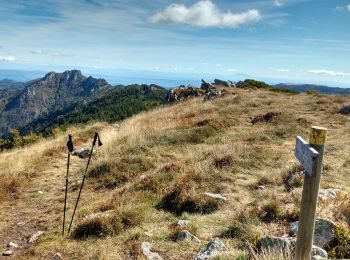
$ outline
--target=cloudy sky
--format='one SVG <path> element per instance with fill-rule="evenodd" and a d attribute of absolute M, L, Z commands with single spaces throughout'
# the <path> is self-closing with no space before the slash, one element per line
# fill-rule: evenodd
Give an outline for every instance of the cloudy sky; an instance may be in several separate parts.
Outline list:
<path fill-rule="evenodd" d="M 286 82 L 298 81 L 350 85 L 350 0 L 165 0 L 140 1 L 136 0 L 0 0 L 0 69 L 17 69 L 50 71 L 74 68 L 108 74 L 112 74 L 117 71 L 143 71 L 171 75 L 193 76 L 218 75 L 228 78 L 243 77 L 247 75 L 258 78 L 274 79 Z"/>

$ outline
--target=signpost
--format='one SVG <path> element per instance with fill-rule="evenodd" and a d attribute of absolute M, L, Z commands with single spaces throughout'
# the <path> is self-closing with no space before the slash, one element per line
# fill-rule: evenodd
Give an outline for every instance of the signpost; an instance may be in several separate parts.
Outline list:
<path fill-rule="evenodd" d="M 301 211 L 300 215 L 297 240 L 296 257 L 297 260 L 309 260 L 311 257 L 311 252 L 313 243 L 313 239 L 317 201 L 323 166 L 323 157 L 327 134 L 327 129 L 320 127 L 312 127 L 310 132 L 309 145 L 301 137 L 297 137 L 296 144 L 295 154 L 299 161 L 301 162 L 308 174 L 305 175 L 303 189 L 301 205 Z"/>
<path fill-rule="evenodd" d="M 297 136 L 296 140 L 295 155 L 300 162 L 304 167 L 304 168 L 309 175 L 315 177 L 316 175 L 316 171 L 320 154 L 309 144 L 299 136 Z"/>

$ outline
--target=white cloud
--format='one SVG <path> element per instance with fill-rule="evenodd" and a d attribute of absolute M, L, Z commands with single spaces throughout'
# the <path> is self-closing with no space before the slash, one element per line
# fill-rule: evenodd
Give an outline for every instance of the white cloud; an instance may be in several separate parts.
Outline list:
<path fill-rule="evenodd" d="M 233 69 L 231 68 L 226 70 L 229 72 L 235 72 L 236 70 L 237 69 Z"/>
<path fill-rule="evenodd" d="M 288 69 L 279 69 L 276 71 L 281 72 L 290 72 L 290 70 Z"/>
<path fill-rule="evenodd" d="M 189 24 L 194 26 L 203 27 L 233 28 L 236 28 L 242 25 L 259 21 L 261 19 L 261 15 L 259 11 L 255 9 L 252 9 L 245 12 L 239 13 L 225 12 L 221 12 L 216 5 L 209 0 L 202 0 L 188 7 L 184 5 L 180 4 L 172 4 L 165 9 L 165 10 L 154 15 L 149 18 L 150 22 L 155 23 L 174 23 Z"/>
<path fill-rule="evenodd" d="M 13 56 L 0 56 L 0 61 L 7 61 L 11 62 L 16 60 L 17 59 Z"/>
<path fill-rule="evenodd" d="M 277 0 L 275 0 L 273 4 L 274 6 L 278 7 L 282 7 L 282 5 L 283 5 L 281 1 Z"/>
<path fill-rule="evenodd" d="M 342 6 L 336 6 L 335 11 L 339 11 L 340 12 L 344 11 L 344 7 Z"/>
<path fill-rule="evenodd" d="M 350 73 L 340 72 L 335 71 L 331 70 L 327 70 L 323 69 L 321 70 L 309 70 L 309 74 L 310 73 L 317 75 L 321 75 L 336 76 L 350 76 Z"/>
<path fill-rule="evenodd" d="M 335 7 L 335 11 L 341 12 L 345 11 L 349 11 L 350 13 L 350 4 L 346 6 L 337 6 Z"/>

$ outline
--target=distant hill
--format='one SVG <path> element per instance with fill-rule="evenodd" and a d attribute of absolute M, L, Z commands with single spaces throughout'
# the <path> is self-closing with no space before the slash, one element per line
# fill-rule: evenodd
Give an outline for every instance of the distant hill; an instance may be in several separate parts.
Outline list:
<path fill-rule="evenodd" d="M 11 128 L 19 128 L 29 123 L 39 117 L 52 112 L 62 109 L 66 109 L 75 104 L 85 102 L 107 90 L 112 88 L 106 80 L 83 76 L 80 71 L 76 70 L 62 72 L 60 73 L 50 72 L 43 77 L 26 83 L 22 91 L 14 96 L 6 103 L 1 111 L 0 130 L 0 134 L 6 134 Z"/>
<path fill-rule="evenodd" d="M 350 88 L 349 88 L 330 87 L 326 86 L 309 84 L 286 84 L 282 83 L 280 84 L 274 85 L 273 87 L 293 90 L 299 92 L 315 91 L 326 94 L 350 94 Z"/>
<path fill-rule="evenodd" d="M 24 88 L 24 84 L 23 82 L 19 82 L 9 79 L 3 79 L 1 80 L 0 81 L 0 89 L 4 89 L 8 88 L 15 89 L 15 88 L 17 89 Z"/>

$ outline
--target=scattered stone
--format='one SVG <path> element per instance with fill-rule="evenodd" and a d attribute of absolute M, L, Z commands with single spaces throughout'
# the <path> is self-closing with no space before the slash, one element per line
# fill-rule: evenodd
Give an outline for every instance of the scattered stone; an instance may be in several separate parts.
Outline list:
<path fill-rule="evenodd" d="M 72 155 L 77 156 L 82 159 L 88 158 L 90 155 L 90 149 L 86 148 L 79 148 L 81 149 L 74 150 L 72 153 Z"/>
<path fill-rule="evenodd" d="M 208 192 L 204 193 L 205 195 L 214 199 L 223 200 L 223 201 L 227 201 L 227 198 L 221 195 L 222 194 L 210 193 L 206 193 Z"/>
<path fill-rule="evenodd" d="M 25 225 L 25 222 L 21 222 L 17 223 L 18 226 L 22 226 Z"/>
<path fill-rule="evenodd" d="M 259 242 L 261 246 L 261 250 L 264 252 L 275 253 L 282 253 L 285 255 L 294 255 L 295 253 L 297 239 L 293 237 L 262 237 Z M 311 254 L 313 258 L 318 256 L 321 257 L 328 258 L 328 255 L 326 251 L 314 245 L 313 245 Z"/>
<path fill-rule="evenodd" d="M 61 260 L 62 259 L 62 255 L 61 254 L 57 252 L 52 258 L 52 260 Z"/>
<path fill-rule="evenodd" d="M 38 191 L 39 194 L 43 194 L 45 192 L 41 191 Z"/>
<path fill-rule="evenodd" d="M 266 186 L 264 185 L 257 185 L 256 189 L 257 188 L 259 190 L 265 190 L 266 188 Z"/>
<path fill-rule="evenodd" d="M 259 115 L 253 118 L 252 117 L 251 123 L 254 124 L 261 122 L 271 122 L 276 119 L 276 118 L 282 114 L 281 112 L 271 112 L 267 113 L 263 115 Z"/>
<path fill-rule="evenodd" d="M 11 256 L 15 253 L 11 250 L 8 250 L 4 252 L 1 254 L 4 256 Z"/>
<path fill-rule="evenodd" d="M 144 232 L 145 235 L 149 237 L 153 237 L 153 233 L 149 232 Z"/>
<path fill-rule="evenodd" d="M 182 227 L 186 226 L 190 224 L 190 221 L 184 220 L 178 220 L 177 225 L 177 226 Z"/>
<path fill-rule="evenodd" d="M 227 248 L 219 238 L 213 238 L 195 257 L 194 259 L 197 260 L 205 260 L 213 258 L 222 253 L 228 252 L 228 250 Z"/>
<path fill-rule="evenodd" d="M 193 242 L 199 243 L 201 242 L 200 239 L 193 235 L 188 231 L 187 230 L 183 230 L 179 232 L 176 236 L 176 242 L 179 242 L 185 240 L 189 240 Z"/>
<path fill-rule="evenodd" d="M 316 219 L 315 224 L 314 239 L 313 241 L 316 246 L 323 248 L 323 249 L 327 247 L 331 241 L 335 238 L 335 231 L 336 227 L 335 224 L 329 221 L 321 219 Z M 298 232 L 298 227 L 299 221 L 294 222 L 290 223 L 290 229 L 291 227 L 290 235 L 294 237 L 296 237 Z"/>
<path fill-rule="evenodd" d="M 118 124 L 116 123 L 111 126 L 117 129 L 120 129 L 122 127 Z"/>
<path fill-rule="evenodd" d="M 100 212 L 93 213 L 86 215 L 84 215 L 83 218 L 84 220 L 97 218 L 102 217 L 107 217 L 111 215 L 111 214 L 115 212 L 115 210 L 106 210 L 108 211 Z"/>
<path fill-rule="evenodd" d="M 7 246 L 8 248 L 13 249 L 19 248 L 18 244 L 11 242 L 9 242 Z"/>
<path fill-rule="evenodd" d="M 319 194 L 319 198 L 326 201 L 326 200 L 330 200 L 335 199 L 340 192 L 340 190 L 338 189 L 320 189 Z"/>
<path fill-rule="evenodd" d="M 39 231 L 34 234 L 32 236 L 28 241 L 28 243 L 34 243 L 38 240 L 40 236 L 44 234 L 46 232 L 40 231 Z"/>
<path fill-rule="evenodd" d="M 350 105 L 346 106 L 345 106 L 340 109 L 340 113 L 345 115 L 349 115 L 350 113 Z"/>
<path fill-rule="evenodd" d="M 146 257 L 149 260 L 163 260 L 163 258 L 157 253 L 151 251 L 151 249 L 152 245 L 148 242 L 144 242 L 141 244 L 141 248 L 143 253 Z"/>
<path fill-rule="evenodd" d="M 147 175 L 141 175 L 140 178 L 141 181 L 143 181 L 147 179 Z"/>

